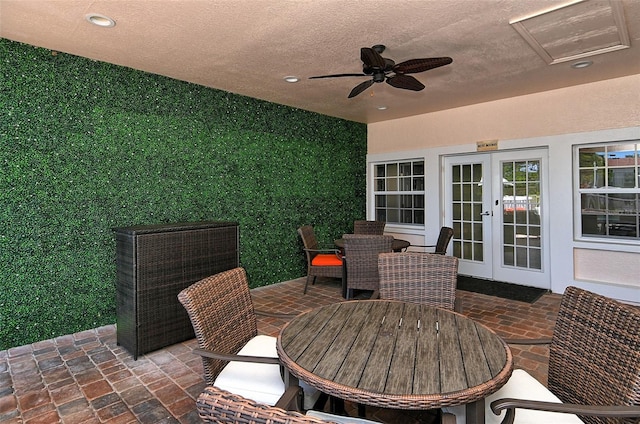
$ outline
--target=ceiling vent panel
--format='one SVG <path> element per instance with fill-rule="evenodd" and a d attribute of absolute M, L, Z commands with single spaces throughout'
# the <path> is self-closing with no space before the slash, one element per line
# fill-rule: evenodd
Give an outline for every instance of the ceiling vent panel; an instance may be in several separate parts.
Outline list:
<path fill-rule="evenodd" d="M 531 15 L 509 22 L 513 27 L 548 64 L 560 63 L 631 47 L 626 26 L 621 2 L 614 0 L 578 0 L 565 5 Z"/>

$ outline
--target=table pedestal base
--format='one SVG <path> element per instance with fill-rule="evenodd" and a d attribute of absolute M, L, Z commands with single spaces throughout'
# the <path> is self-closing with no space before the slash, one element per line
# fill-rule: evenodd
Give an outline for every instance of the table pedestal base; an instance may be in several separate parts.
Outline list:
<path fill-rule="evenodd" d="M 479 400 L 466 404 L 466 424 L 485 424 L 485 402 L 483 398 Z"/>

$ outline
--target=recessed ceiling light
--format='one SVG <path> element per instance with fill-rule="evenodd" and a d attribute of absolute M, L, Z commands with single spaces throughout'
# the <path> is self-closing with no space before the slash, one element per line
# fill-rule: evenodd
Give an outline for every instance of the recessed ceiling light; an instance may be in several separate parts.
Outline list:
<path fill-rule="evenodd" d="M 288 76 L 284 77 L 284 80 L 289 83 L 295 83 L 299 81 L 299 78 L 294 76 Z"/>
<path fill-rule="evenodd" d="M 387 106 L 378 106 L 377 109 L 382 111 L 387 109 Z"/>
<path fill-rule="evenodd" d="M 92 13 L 85 15 L 85 19 L 89 22 L 95 25 L 102 27 L 115 27 L 115 21 L 111 18 L 104 15 Z"/>
<path fill-rule="evenodd" d="M 580 62 L 576 62 L 571 65 L 571 68 L 575 69 L 579 69 L 586 68 L 592 65 L 594 63 L 591 61 L 578 61 Z"/>

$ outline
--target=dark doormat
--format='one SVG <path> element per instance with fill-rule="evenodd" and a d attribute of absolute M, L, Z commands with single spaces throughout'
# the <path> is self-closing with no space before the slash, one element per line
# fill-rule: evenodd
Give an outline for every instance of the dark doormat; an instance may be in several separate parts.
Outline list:
<path fill-rule="evenodd" d="M 548 292 L 548 290 L 538 288 L 503 282 L 477 278 L 462 275 L 458 275 L 457 284 L 457 289 L 472 292 L 498 297 L 506 299 L 524 302 L 533 303 L 537 300 L 544 294 Z"/>

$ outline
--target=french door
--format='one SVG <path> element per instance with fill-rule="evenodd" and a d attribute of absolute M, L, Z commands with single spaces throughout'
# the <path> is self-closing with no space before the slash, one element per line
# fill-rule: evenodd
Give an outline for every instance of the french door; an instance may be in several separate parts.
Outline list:
<path fill-rule="evenodd" d="M 547 201 L 548 184 L 547 175 L 547 149 L 512 151 L 444 157 L 445 182 L 444 195 L 446 224 L 453 227 L 452 254 L 460 259 L 459 264 L 460 274 L 542 288 L 550 288 Z"/>

